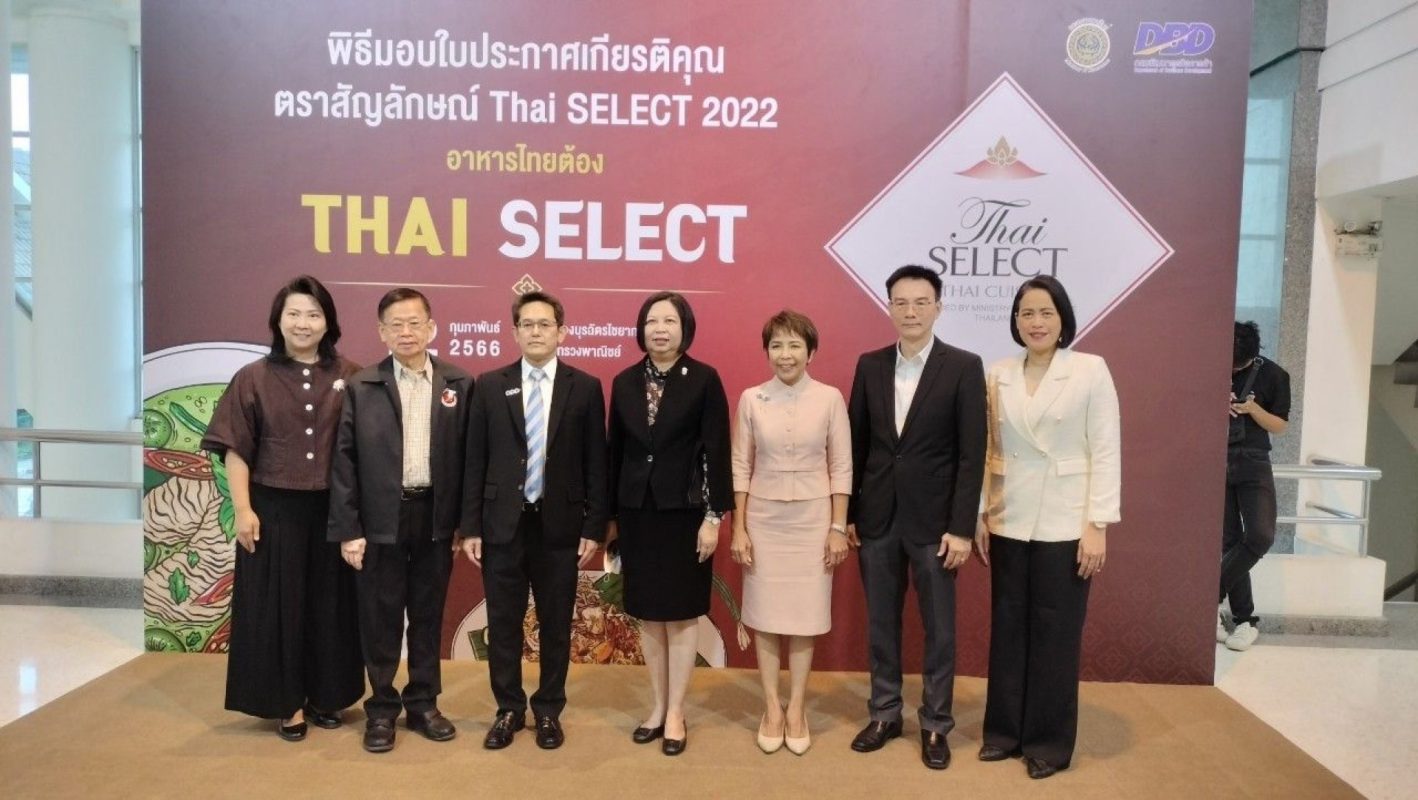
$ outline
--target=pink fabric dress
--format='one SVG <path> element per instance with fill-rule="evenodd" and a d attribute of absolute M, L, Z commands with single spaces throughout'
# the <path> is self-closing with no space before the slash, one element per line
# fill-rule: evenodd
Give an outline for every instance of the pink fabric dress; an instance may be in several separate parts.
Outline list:
<path fill-rule="evenodd" d="M 785 635 L 817 635 L 830 631 L 832 576 L 823 562 L 831 521 L 831 494 L 851 494 L 851 447 L 846 405 L 839 390 L 805 376 L 791 387 L 776 378 L 744 391 L 739 400 L 733 440 L 734 491 L 748 493 L 746 526 L 752 545 L 753 567 L 744 569 L 742 622 L 752 630 Z"/>

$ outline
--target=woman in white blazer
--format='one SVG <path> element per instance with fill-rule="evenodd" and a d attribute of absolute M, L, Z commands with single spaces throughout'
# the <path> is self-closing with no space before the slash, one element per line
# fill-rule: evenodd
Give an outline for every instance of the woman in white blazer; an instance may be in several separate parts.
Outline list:
<path fill-rule="evenodd" d="M 1107 526 L 1120 520 L 1120 430 L 1118 402 L 1111 376 L 1102 357 L 1067 350 L 1076 333 L 1075 315 L 1063 286 L 1051 276 L 1039 276 L 1023 283 L 1013 302 L 1011 335 L 1025 350 L 992 365 L 987 373 L 989 428 L 984 506 L 974 539 L 978 555 L 992 570 L 992 623 L 987 700 L 980 760 L 995 761 L 1023 755 L 1030 778 L 1045 778 L 1069 766 L 1076 741 L 1078 680 L 1081 645 L 1089 585 L 1105 564 Z"/>

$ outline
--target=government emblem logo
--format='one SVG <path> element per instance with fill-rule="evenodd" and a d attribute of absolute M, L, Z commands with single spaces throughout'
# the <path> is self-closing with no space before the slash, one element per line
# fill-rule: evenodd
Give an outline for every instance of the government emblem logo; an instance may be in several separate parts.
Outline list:
<path fill-rule="evenodd" d="M 1100 18 L 1082 18 L 1073 22 L 1069 27 L 1066 42 L 1066 62 L 1070 68 L 1082 73 L 1091 73 L 1100 70 L 1109 63 L 1110 39 L 1108 32 L 1109 26 Z"/>

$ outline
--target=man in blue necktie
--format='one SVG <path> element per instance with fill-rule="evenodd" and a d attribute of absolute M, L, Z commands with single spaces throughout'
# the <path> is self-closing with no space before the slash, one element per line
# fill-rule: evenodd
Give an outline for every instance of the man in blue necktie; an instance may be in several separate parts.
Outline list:
<path fill-rule="evenodd" d="M 540 683 L 529 702 L 535 718 L 537 745 L 554 750 L 565 740 L 559 717 L 566 703 L 565 683 L 570 659 L 571 628 L 579 569 L 591 561 L 604 537 L 606 506 L 605 402 L 599 380 L 556 359 L 556 347 L 565 339 L 564 310 L 559 300 L 541 291 L 518 296 L 511 313 L 522 358 L 506 367 L 486 373 L 470 412 L 461 549 L 482 570 L 488 614 L 488 662 L 497 715 L 483 743 L 489 750 L 509 746 L 516 732 L 524 727 L 528 699 L 522 686 L 523 632 L 530 588 L 538 624 Z"/>

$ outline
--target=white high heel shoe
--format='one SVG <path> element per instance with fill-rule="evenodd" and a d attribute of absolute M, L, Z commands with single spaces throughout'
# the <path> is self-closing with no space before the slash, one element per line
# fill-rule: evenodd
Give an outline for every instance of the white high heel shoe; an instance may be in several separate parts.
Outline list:
<path fill-rule="evenodd" d="M 800 738 L 791 737 L 786 735 L 787 728 L 785 720 L 784 733 L 784 743 L 787 749 L 794 754 L 800 756 L 806 753 L 811 745 L 811 738 L 810 733 L 807 729 L 807 721 L 804 717 L 804 736 Z"/>
<path fill-rule="evenodd" d="M 775 752 L 783 746 L 785 742 L 785 734 L 780 734 L 776 736 L 767 736 L 762 732 L 764 723 L 766 722 L 766 713 L 761 717 L 757 735 L 757 746 L 766 754 L 771 754 Z"/>

